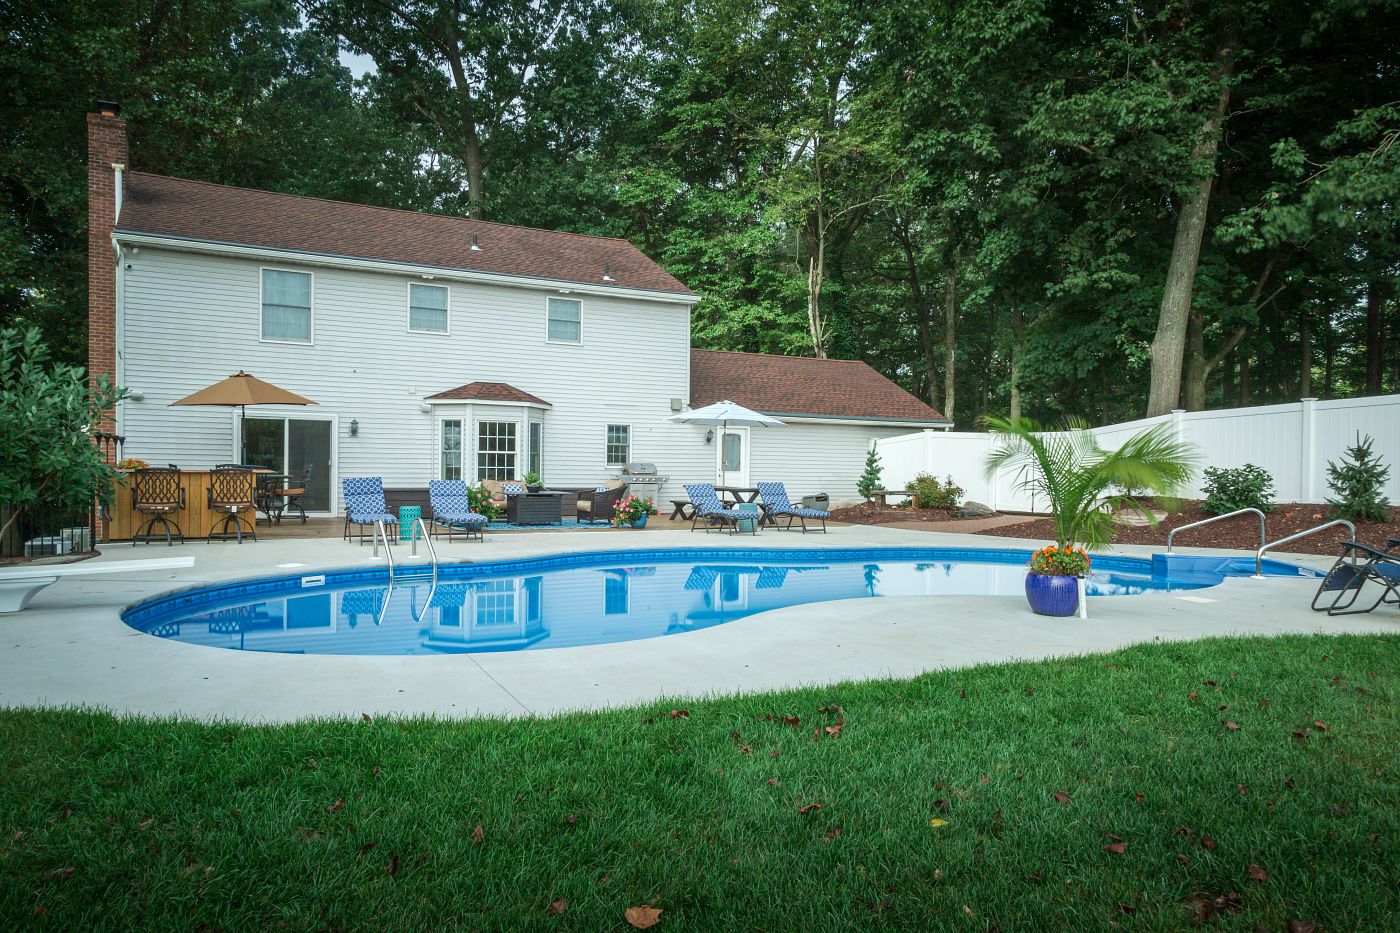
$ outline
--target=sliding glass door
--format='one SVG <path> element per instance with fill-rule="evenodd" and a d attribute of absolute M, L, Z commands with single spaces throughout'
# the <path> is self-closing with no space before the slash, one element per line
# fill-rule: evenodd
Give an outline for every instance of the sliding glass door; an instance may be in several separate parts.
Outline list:
<path fill-rule="evenodd" d="M 331 507 L 332 447 L 332 421 L 328 419 L 307 419 L 271 417 L 248 417 L 243 420 L 243 436 L 245 463 L 288 475 L 293 485 L 299 480 L 304 469 L 310 466 L 310 476 L 302 503 L 306 510 L 328 512 Z"/>

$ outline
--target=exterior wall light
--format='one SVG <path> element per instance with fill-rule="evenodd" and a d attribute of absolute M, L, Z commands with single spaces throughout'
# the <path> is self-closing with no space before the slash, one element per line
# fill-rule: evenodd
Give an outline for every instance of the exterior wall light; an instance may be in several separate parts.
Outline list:
<path fill-rule="evenodd" d="M 707 445 L 712 443 L 714 438 L 714 433 L 713 428 L 707 431 L 705 437 L 705 441 Z"/>
<path fill-rule="evenodd" d="M 349 426 L 349 432 L 352 437 L 358 436 L 359 430 L 359 423 L 357 419 L 352 419 Z"/>

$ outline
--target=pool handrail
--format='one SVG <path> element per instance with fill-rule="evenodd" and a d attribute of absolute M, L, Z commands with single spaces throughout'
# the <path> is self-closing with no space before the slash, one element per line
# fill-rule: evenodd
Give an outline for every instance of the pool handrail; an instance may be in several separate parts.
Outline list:
<path fill-rule="evenodd" d="M 1168 532 L 1166 548 L 1166 554 L 1172 554 L 1173 538 L 1176 533 L 1243 514 L 1252 513 L 1258 516 L 1260 525 L 1260 548 L 1264 547 L 1266 540 L 1266 518 L 1264 512 L 1257 508 L 1251 507 L 1246 507 L 1173 528 Z"/>
<path fill-rule="evenodd" d="M 379 540 L 383 539 L 389 570 L 389 575 L 391 582 L 395 572 L 395 563 L 390 542 L 388 538 L 383 520 L 376 520 L 373 541 L 373 558 L 378 559 Z"/>
<path fill-rule="evenodd" d="M 1322 530 L 1339 525 L 1345 526 L 1349 531 L 1353 541 L 1356 537 L 1356 531 L 1353 523 L 1344 519 L 1336 519 L 1314 526 L 1261 546 L 1256 553 L 1256 566 L 1254 578 L 1259 579 L 1263 578 L 1262 569 L 1262 558 L 1264 554 L 1280 545 L 1292 542 Z M 1355 552 L 1353 552 L 1353 563 L 1355 560 Z"/>

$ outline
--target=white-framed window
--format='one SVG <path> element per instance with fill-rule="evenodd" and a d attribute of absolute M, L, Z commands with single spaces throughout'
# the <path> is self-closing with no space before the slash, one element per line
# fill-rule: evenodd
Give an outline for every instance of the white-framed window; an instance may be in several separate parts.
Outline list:
<path fill-rule="evenodd" d="M 604 615 L 624 615 L 628 613 L 630 608 L 630 577 L 625 573 L 618 571 L 604 571 Z"/>
<path fill-rule="evenodd" d="M 414 332 L 440 334 L 447 334 L 449 330 L 449 302 L 450 294 L 448 286 L 429 285 L 410 281 L 408 285 L 408 330 Z"/>
<path fill-rule="evenodd" d="M 582 340 L 581 300 L 550 297 L 547 300 L 547 341 L 555 343 L 581 344 Z"/>
<path fill-rule="evenodd" d="M 477 480 L 495 480 L 508 481 L 517 479 L 518 423 L 514 421 L 478 421 L 476 438 Z"/>
<path fill-rule="evenodd" d="M 463 480 L 463 421 L 458 419 L 449 419 L 442 422 L 440 452 L 440 475 L 443 480 Z"/>
<path fill-rule="evenodd" d="M 630 461 L 630 425 L 608 424 L 606 430 L 606 466 L 623 466 Z"/>
<path fill-rule="evenodd" d="M 543 423 L 539 421 L 530 421 L 529 426 L 529 436 L 528 471 L 542 476 Z"/>
<path fill-rule="evenodd" d="M 311 273 L 272 268 L 261 268 L 261 298 L 260 339 L 264 341 L 309 344 L 313 342 L 312 297 L 313 284 Z"/>

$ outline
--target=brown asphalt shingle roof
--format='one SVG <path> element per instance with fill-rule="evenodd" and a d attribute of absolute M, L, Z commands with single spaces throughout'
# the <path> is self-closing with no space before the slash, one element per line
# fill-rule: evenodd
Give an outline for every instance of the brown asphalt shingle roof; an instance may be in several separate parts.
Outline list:
<path fill-rule="evenodd" d="M 474 400 L 531 403 L 549 406 L 549 403 L 538 397 L 505 383 L 491 382 L 475 382 L 429 396 L 427 400 Z"/>
<path fill-rule="evenodd" d="M 627 240 L 497 224 L 458 217 L 383 208 L 200 182 L 131 171 L 126 174 L 118 230 L 259 247 L 617 287 L 694 294 Z M 471 250 L 474 237 L 481 250 Z M 604 281 L 605 268 L 612 281 Z"/>
<path fill-rule="evenodd" d="M 766 414 L 945 422 L 944 416 L 861 361 L 823 359 L 766 354 L 691 349 L 691 406 L 697 408 L 726 399 Z"/>

